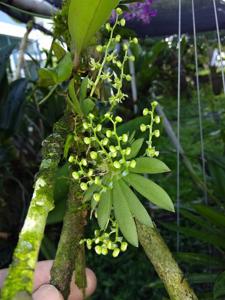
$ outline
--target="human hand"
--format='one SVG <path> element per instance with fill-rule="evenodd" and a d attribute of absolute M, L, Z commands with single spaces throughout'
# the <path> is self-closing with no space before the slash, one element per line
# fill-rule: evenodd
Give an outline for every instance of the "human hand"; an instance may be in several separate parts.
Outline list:
<path fill-rule="evenodd" d="M 35 270 L 34 287 L 33 300 L 63 300 L 63 297 L 59 291 L 53 286 L 49 284 L 50 280 L 50 272 L 53 262 L 49 260 L 45 261 L 38 262 Z M 96 278 L 94 273 L 90 269 L 86 269 L 87 281 L 87 286 L 86 293 L 89 297 L 94 291 L 96 287 Z M 82 293 L 74 283 L 74 280 L 72 280 L 71 285 L 71 293 L 68 300 L 82 300 L 83 298 Z M 5 269 L 0 271 L 0 288 L 3 284 L 3 282 L 7 275 L 7 269 Z"/>

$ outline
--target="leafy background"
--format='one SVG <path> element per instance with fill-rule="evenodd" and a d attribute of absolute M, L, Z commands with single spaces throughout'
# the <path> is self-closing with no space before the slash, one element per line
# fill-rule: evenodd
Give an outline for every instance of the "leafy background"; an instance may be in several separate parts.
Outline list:
<path fill-rule="evenodd" d="M 222 92 L 220 70 L 209 66 L 208 50 L 216 48 L 216 37 L 213 33 L 198 37 L 201 92 L 203 111 L 203 122 L 207 163 L 207 182 L 208 188 L 213 197 L 209 199 L 208 205 L 203 204 L 203 191 L 199 188 L 185 165 L 181 163 L 181 225 L 176 227 L 176 215 L 155 209 L 145 202 L 145 207 L 150 211 L 162 234 L 188 278 L 197 292 L 199 299 L 225 299 L 224 283 L 225 279 L 224 270 L 225 264 L 224 253 L 225 249 L 224 234 L 225 221 L 224 210 L 224 200 L 225 190 L 224 186 L 225 164 L 224 154 L 225 144 L 224 126 L 225 118 L 224 102 L 225 98 Z M 37 87 L 36 78 L 29 77 L 12 82 L 8 81 L 10 70 L 8 58 L 14 47 L 19 47 L 16 44 L 10 47 L 0 47 L 0 57 L 4 57 L 0 64 L 0 222 L 0 267 L 6 267 L 10 262 L 12 253 L 27 210 L 32 192 L 33 179 L 41 159 L 40 152 L 42 139 L 50 133 L 53 124 L 60 116 L 64 108 L 63 96 L 64 86 L 60 84 L 46 103 L 42 105 L 38 104 L 49 91 L 49 87 Z M 144 107 L 149 106 L 149 99 L 158 100 L 171 124 L 176 131 L 176 103 L 177 61 L 176 36 L 168 39 L 146 39 L 141 41 L 140 45 L 132 49 L 136 57 L 135 67 L 138 96 L 138 111 L 134 115 L 132 96 L 128 84 L 126 88 L 130 96 L 121 113 L 127 121 L 140 115 Z M 141 250 L 130 247 L 128 251 L 116 259 L 96 256 L 94 252 L 87 252 L 88 265 L 96 272 L 98 279 L 98 287 L 93 299 L 114 299 L 118 300 L 129 299 L 167 299 L 164 288 Z M 193 41 L 188 36 L 182 36 L 182 84 L 181 117 L 181 137 L 182 145 L 197 177 L 202 179 L 200 152 L 199 130 L 197 108 Z M 67 166 L 62 166 L 56 175 L 55 197 L 56 208 L 50 215 L 39 259 L 54 258 L 65 206 L 66 182 Z M 167 175 L 154 177 L 175 201 L 176 197 L 176 151 L 162 126 L 161 137 L 157 142 L 157 146 L 160 151 L 160 157 L 173 171 Z M 176 253 L 176 239 L 178 230 L 180 234 L 180 252 Z M 129 129 L 135 128 L 140 120 L 136 118 L 135 122 L 129 123 Z M 95 230 L 96 224 L 92 224 L 87 228 L 87 232 Z M 47 62 L 53 66 L 53 57 Z M 36 63 L 37 72 L 40 66 Z M 122 32 L 126 38 L 127 32 Z"/>

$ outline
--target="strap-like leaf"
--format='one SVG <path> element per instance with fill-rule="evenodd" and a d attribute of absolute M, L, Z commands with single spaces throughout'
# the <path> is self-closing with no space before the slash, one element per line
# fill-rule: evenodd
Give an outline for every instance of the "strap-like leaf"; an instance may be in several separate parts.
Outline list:
<path fill-rule="evenodd" d="M 134 193 L 129 187 L 122 179 L 119 183 L 122 191 L 128 203 L 130 210 L 132 214 L 138 221 L 147 226 L 153 227 L 153 224 L 151 219 L 147 211 L 143 205 L 141 203 L 137 197 Z"/>
<path fill-rule="evenodd" d="M 131 148 L 131 152 L 129 156 L 127 156 L 127 159 L 131 159 L 137 156 L 143 144 L 144 140 L 145 139 L 141 138 L 136 140 L 132 143 Z"/>
<path fill-rule="evenodd" d="M 145 157 L 140 157 L 136 159 L 136 167 L 134 168 L 130 168 L 130 171 L 134 173 L 151 174 L 155 174 L 160 173 L 169 172 L 170 170 L 163 162 L 155 158 Z"/>
<path fill-rule="evenodd" d="M 123 178 L 129 184 L 142 195 L 147 199 L 156 205 L 166 210 L 174 212 L 174 206 L 168 194 L 158 185 L 152 181 L 142 176 L 135 174 L 130 174 Z"/>
<path fill-rule="evenodd" d="M 105 191 L 107 192 L 102 193 L 100 202 L 99 203 L 97 210 L 97 213 L 98 223 L 101 229 L 104 230 L 107 226 L 110 216 L 112 206 L 111 191 L 109 190 Z"/>
<path fill-rule="evenodd" d="M 128 205 L 126 198 L 125 198 L 120 186 L 118 182 L 114 182 L 113 195 L 113 203 L 115 216 L 118 223 L 120 229 L 122 233 L 128 242 L 136 247 L 138 247 L 138 239 L 136 226 L 133 218 Z"/>
<path fill-rule="evenodd" d="M 92 99 L 88 98 L 81 101 L 81 109 L 84 115 L 86 116 L 93 110 L 95 106 L 95 102 Z"/>
<path fill-rule="evenodd" d="M 71 0 L 69 10 L 68 21 L 69 29 L 72 39 L 75 45 L 78 56 L 82 49 L 84 49 L 88 45 L 95 34 L 100 28 L 107 20 L 109 18 L 112 11 L 118 4 L 120 0 Z"/>

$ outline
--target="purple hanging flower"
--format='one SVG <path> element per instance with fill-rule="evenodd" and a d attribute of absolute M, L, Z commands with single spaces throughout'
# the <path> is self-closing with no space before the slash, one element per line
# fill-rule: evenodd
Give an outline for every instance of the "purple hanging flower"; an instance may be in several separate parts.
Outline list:
<path fill-rule="evenodd" d="M 146 24 L 149 24 L 152 18 L 152 17 L 156 16 L 157 12 L 156 10 L 152 8 L 152 6 L 153 0 L 145 0 L 144 2 L 140 3 L 135 3 L 129 4 L 129 12 L 125 12 L 124 15 L 125 19 L 129 21 L 130 20 L 137 20 L 142 22 Z"/>

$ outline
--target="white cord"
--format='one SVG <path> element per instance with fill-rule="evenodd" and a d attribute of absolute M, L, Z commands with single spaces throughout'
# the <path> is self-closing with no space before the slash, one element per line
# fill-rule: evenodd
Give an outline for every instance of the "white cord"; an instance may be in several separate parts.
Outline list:
<path fill-rule="evenodd" d="M 196 78 L 197 98 L 198 105 L 199 121 L 200 136 L 201 150 L 202 169 L 203 171 L 203 179 L 205 187 L 204 192 L 204 198 L 206 205 L 207 203 L 207 192 L 206 185 L 207 187 L 206 180 L 206 171 L 205 158 L 204 139 L 203 129 L 202 120 L 202 107 L 200 93 L 199 75 L 198 56 L 197 44 L 196 29 L 195 9 L 195 7 L 194 0 L 192 0 L 192 8 L 193 28 L 194 47 L 195 57 L 195 64 Z"/>

